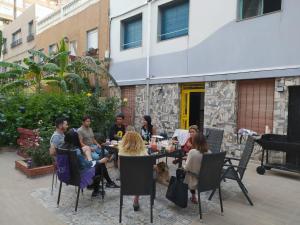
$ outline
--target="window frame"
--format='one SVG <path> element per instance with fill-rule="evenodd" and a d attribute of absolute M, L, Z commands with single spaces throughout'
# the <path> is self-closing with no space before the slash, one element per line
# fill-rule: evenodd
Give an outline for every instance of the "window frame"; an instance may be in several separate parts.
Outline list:
<path fill-rule="evenodd" d="M 48 47 L 48 54 L 52 54 L 57 52 L 58 48 L 57 43 L 52 43 L 54 44 L 50 44 Z M 50 50 L 52 46 L 56 47 L 55 51 L 50 51 Z"/>
<path fill-rule="evenodd" d="M 12 33 L 11 48 L 13 48 L 17 47 L 17 46 L 22 44 L 22 31 L 20 27 L 19 29 Z M 15 36 L 18 34 L 20 34 L 18 39 L 15 39 Z"/>
<path fill-rule="evenodd" d="M 157 36 L 157 41 L 159 42 L 166 41 L 182 37 L 189 36 L 190 28 L 190 0 L 175 0 L 159 5 L 158 8 L 158 17 Z M 188 17 L 187 22 L 188 20 L 187 33 L 185 34 L 183 34 L 176 36 L 168 38 L 162 39 L 162 11 L 167 9 L 170 8 L 178 6 L 186 3 L 188 3 L 188 13 L 187 15 Z"/>
<path fill-rule="evenodd" d="M 120 21 L 121 28 L 120 47 L 121 51 L 124 51 L 132 49 L 139 48 L 143 46 L 143 13 L 139 13 L 137 14 L 129 17 Z M 127 24 L 134 21 L 139 21 L 137 20 L 141 20 L 141 36 L 140 45 L 126 48 L 124 47 L 125 45 L 125 28 L 126 24 Z"/>
<path fill-rule="evenodd" d="M 97 31 L 97 48 L 92 48 L 98 50 L 99 48 L 99 32 L 98 27 L 96 27 L 92 29 L 86 31 L 86 49 L 87 53 L 91 48 L 89 48 L 88 34 L 93 31 Z"/>
<path fill-rule="evenodd" d="M 283 11 L 284 5 L 284 0 L 281 0 L 281 9 L 279 10 L 274 11 L 266 13 L 263 13 L 264 9 L 263 7 L 262 9 L 262 13 L 260 15 L 250 16 L 252 17 L 243 18 L 242 11 L 243 11 L 241 7 L 242 7 L 242 2 L 245 0 L 237 0 L 237 4 L 236 17 L 237 17 L 236 21 L 239 22 L 247 20 L 256 18 L 269 15 L 272 14 L 279 13 Z M 263 1 L 265 0 L 261 0 Z"/>
<path fill-rule="evenodd" d="M 77 56 L 78 54 L 77 50 L 78 52 L 78 44 L 77 40 L 73 40 L 69 42 L 70 44 L 69 45 L 70 55 L 73 56 Z M 75 55 L 71 55 L 71 44 L 74 43 L 75 43 L 75 47 L 74 52 L 75 50 Z"/>
<path fill-rule="evenodd" d="M 29 23 L 28 21 L 28 37 L 30 35 L 34 35 L 34 24 L 32 19 Z"/>

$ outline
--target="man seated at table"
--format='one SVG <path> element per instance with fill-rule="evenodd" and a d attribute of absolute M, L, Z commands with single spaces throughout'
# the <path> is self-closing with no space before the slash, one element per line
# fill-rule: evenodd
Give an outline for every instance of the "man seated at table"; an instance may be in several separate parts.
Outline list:
<path fill-rule="evenodd" d="M 51 156 L 55 156 L 56 154 L 56 148 L 59 148 L 63 146 L 64 142 L 65 134 L 63 134 L 67 131 L 68 127 L 68 123 L 66 119 L 64 118 L 57 118 L 55 121 L 55 125 L 56 129 L 52 136 L 51 135 L 50 143 L 50 147 L 49 151 Z"/>
<path fill-rule="evenodd" d="M 91 117 L 89 116 L 84 116 L 82 121 L 82 125 L 77 131 L 79 139 L 80 144 L 82 148 L 87 146 L 91 149 L 92 153 L 92 156 L 93 160 L 97 160 L 105 158 L 107 158 L 108 152 L 104 148 L 102 151 L 100 144 L 96 141 L 92 128 L 90 127 L 91 123 Z M 106 182 L 106 187 L 113 188 L 118 188 L 119 186 L 109 179 L 107 183 Z"/>
<path fill-rule="evenodd" d="M 102 151 L 100 144 L 96 141 L 92 128 L 90 127 L 91 123 L 91 117 L 89 116 L 84 116 L 82 121 L 82 125 L 77 131 L 79 138 L 80 143 L 82 148 L 86 146 L 90 147 L 91 151 L 91 155 L 93 160 L 98 160 L 108 156 L 108 152 L 104 149 Z"/>
<path fill-rule="evenodd" d="M 117 115 L 116 118 L 115 124 L 111 127 L 109 135 L 110 140 L 121 140 L 124 135 L 125 135 L 126 129 L 125 125 L 123 124 L 124 120 L 124 115 L 125 114 L 121 113 Z"/>

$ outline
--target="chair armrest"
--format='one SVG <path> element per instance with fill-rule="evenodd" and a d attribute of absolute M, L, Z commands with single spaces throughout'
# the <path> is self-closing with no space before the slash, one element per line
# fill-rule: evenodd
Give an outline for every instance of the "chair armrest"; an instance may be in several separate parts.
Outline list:
<path fill-rule="evenodd" d="M 240 158 L 232 157 L 225 157 L 225 160 L 233 160 L 240 161 Z"/>
<path fill-rule="evenodd" d="M 225 167 L 229 167 L 227 169 L 231 167 L 232 168 L 236 168 L 245 169 L 247 168 L 243 167 L 237 165 L 227 164 L 222 165 Z"/>

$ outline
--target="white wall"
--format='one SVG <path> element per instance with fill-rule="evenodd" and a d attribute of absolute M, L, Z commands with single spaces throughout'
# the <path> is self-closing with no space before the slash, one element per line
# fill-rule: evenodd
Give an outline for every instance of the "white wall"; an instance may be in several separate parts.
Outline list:
<path fill-rule="evenodd" d="M 210 79 L 248 79 L 262 77 L 296 76 L 300 74 L 300 32 L 299 28 L 300 14 L 300 0 L 282 0 L 282 11 L 240 21 L 237 20 L 238 8 L 238 0 L 190 0 L 189 35 L 163 41 L 158 41 L 158 6 L 172 0 L 157 0 L 151 2 L 151 31 L 150 54 L 150 77 L 154 79 L 179 79 L 186 77 L 186 82 L 192 81 L 191 77 L 197 81 L 206 81 Z M 111 55 L 112 61 L 111 72 L 119 82 L 128 82 L 137 79 L 141 80 L 146 78 L 146 58 L 147 48 L 146 43 L 148 34 L 147 19 L 148 6 L 142 1 L 123 0 L 121 4 L 117 4 L 118 0 L 111 0 L 111 10 L 112 14 L 111 23 Z M 143 14 L 143 38 L 141 47 L 122 51 L 120 45 L 121 35 L 121 21 L 142 12 Z M 229 76 L 225 78 L 219 76 L 234 74 L 234 78 Z M 131 11 L 126 13 L 126 9 Z"/>

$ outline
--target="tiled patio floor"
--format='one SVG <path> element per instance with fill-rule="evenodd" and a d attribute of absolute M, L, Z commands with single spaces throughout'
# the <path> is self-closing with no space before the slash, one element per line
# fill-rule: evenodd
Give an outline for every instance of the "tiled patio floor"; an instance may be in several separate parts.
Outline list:
<path fill-rule="evenodd" d="M 202 202 L 205 213 L 203 222 L 200 223 L 196 206 L 189 204 L 188 208 L 184 209 L 179 209 L 169 202 L 164 198 L 166 187 L 159 186 L 157 196 L 154 207 L 154 224 L 181 224 L 234 225 L 293 225 L 300 224 L 300 175 L 288 173 L 270 171 L 266 175 L 262 176 L 257 175 L 255 171 L 256 165 L 251 163 L 245 175 L 245 183 L 250 193 L 250 195 L 255 205 L 252 208 L 247 202 L 235 183 L 231 182 L 227 182 L 223 187 L 224 197 L 224 216 L 220 215 L 218 200 L 216 196 L 212 202 L 206 200 L 207 196 L 203 193 Z M 46 176 L 33 179 L 29 179 L 19 172 L 14 169 L 14 161 L 18 156 L 13 152 L 0 151 L 0 224 L 50 225 L 75 224 L 89 225 L 104 224 L 118 224 L 119 191 L 115 189 L 108 189 L 104 201 L 99 198 L 91 200 L 90 195 L 91 191 L 85 191 L 84 196 L 80 199 L 78 213 L 74 215 L 75 192 L 74 187 L 64 187 L 61 202 L 60 208 L 56 208 L 57 189 L 52 197 L 50 191 L 51 176 Z M 141 199 L 141 204 L 142 210 L 136 214 L 132 211 L 131 198 L 126 197 L 123 212 L 123 222 L 128 225 L 149 223 L 149 206 L 148 198 L 145 197 Z M 111 171 L 111 175 L 115 176 L 115 172 Z"/>

